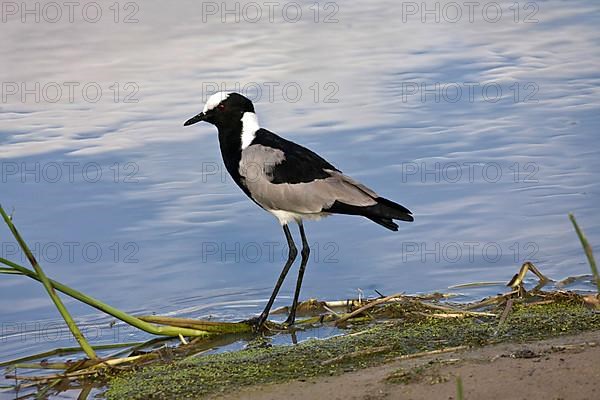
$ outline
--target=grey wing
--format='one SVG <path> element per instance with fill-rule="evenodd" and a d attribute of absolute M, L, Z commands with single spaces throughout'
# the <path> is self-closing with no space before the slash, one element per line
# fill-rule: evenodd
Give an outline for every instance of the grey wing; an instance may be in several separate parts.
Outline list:
<path fill-rule="evenodd" d="M 309 182 L 291 183 L 273 183 L 272 169 L 285 160 L 285 154 L 281 150 L 257 144 L 246 147 L 242 152 L 239 171 L 243 181 L 255 201 L 264 208 L 270 210 L 280 210 L 308 214 L 319 213 L 331 207 L 336 201 L 353 206 L 361 207 L 374 206 L 378 197 L 375 192 L 338 171 L 330 170 L 324 170 L 329 176 Z"/>

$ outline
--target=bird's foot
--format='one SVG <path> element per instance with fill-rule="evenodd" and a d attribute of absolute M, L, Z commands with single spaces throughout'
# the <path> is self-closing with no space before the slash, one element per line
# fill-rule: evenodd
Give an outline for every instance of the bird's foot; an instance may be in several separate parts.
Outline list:
<path fill-rule="evenodd" d="M 260 316 L 256 317 L 243 321 L 246 324 L 250 325 L 252 328 L 253 332 L 257 333 L 262 331 L 265 329 L 265 325 L 267 318 L 268 317 L 261 314 Z"/>
<path fill-rule="evenodd" d="M 291 314 L 290 314 L 286 320 L 285 320 L 283 324 L 288 328 L 293 326 L 295 322 L 295 315 Z"/>

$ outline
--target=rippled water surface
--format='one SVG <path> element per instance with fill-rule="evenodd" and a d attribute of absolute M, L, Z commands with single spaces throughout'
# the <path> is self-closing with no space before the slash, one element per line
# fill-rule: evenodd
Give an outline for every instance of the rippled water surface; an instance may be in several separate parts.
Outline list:
<path fill-rule="evenodd" d="M 226 21 L 205 4 L 193 1 L 120 3 L 118 17 L 109 3 L 99 3 L 103 12 L 98 23 L 89 22 L 76 7 L 72 24 L 66 9 L 58 23 L 49 22 L 56 14 L 21 19 L 23 10 L 2 14 L 0 50 L 2 93 L 0 116 L 1 201 L 51 277 L 129 312 L 237 320 L 259 313 L 269 295 L 285 258 L 285 239 L 275 219 L 249 202 L 223 170 L 215 129 L 207 124 L 184 128 L 181 123 L 201 110 L 206 97 L 218 87 L 241 91 L 253 99 L 262 126 L 312 148 L 348 174 L 413 210 L 416 219 L 394 234 L 365 219 L 337 216 L 305 225 L 313 250 L 302 293 L 303 298 L 339 299 L 376 293 L 452 291 L 466 301 L 503 291 L 501 284 L 472 290 L 447 287 L 473 281 L 507 281 L 526 258 L 555 279 L 589 272 L 566 213 L 574 211 L 592 243 L 600 243 L 598 169 L 598 130 L 600 119 L 600 6 L 594 0 L 519 3 L 501 2 L 501 17 L 483 3 L 471 15 L 466 7 L 459 18 L 443 1 L 437 15 L 424 15 L 419 5 L 387 1 L 320 3 L 318 16 L 313 2 L 302 2 L 302 16 L 281 2 L 270 20 L 268 6 L 262 5 L 262 17 L 240 2 L 238 23 L 231 14 Z M 0 280 L 0 361 L 73 343 L 60 328 L 59 317 L 40 285 L 23 277 L 3 275 Z M 65 300 L 96 344 L 143 339 L 148 336 L 118 324 L 111 328 L 110 319 L 85 306 Z M 6 227 L 0 228 L 2 256 L 27 265 Z M 289 303 L 295 276 L 287 281 L 275 306 Z M 51 13 L 41 2 L 40 13 Z M 314 332 L 325 337 L 336 332 Z"/>

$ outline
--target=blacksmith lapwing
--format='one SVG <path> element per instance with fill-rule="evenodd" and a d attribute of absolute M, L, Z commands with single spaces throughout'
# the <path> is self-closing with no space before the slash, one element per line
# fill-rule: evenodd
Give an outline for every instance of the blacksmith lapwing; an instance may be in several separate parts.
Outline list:
<path fill-rule="evenodd" d="M 202 112 L 185 122 L 184 127 L 202 121 L 209 122 L 217 127 L 221 152 L 225 167 L 233 179 L 246 195 L 259 206 L 274 215 L 282 225 L 289 249 L 288 258 L 267 304 L 260 316 L 253 321 L 259 329 L 264 323 L 281 286 L 298 252 L 288 226 L 294 220 L 298 225 L 302 241 L 301 262 L 293 301 L 286 324 L 293 325 L 303 276 L 310 252 L 303 225 L 303 219 L 315 220 L 331 214 L 342 214 L 363 216 L 393 231 L 398 231 L 398 225 L 392 220 L 413 221 L 412 213 L 405 207 L 380 196 L 372 190 L 344 174 L 320 156 L 308 149 L 285 139 L 259 126 L 253 103 L 241 94 L 230 92 L 218 92 L 209 97 Z"/>

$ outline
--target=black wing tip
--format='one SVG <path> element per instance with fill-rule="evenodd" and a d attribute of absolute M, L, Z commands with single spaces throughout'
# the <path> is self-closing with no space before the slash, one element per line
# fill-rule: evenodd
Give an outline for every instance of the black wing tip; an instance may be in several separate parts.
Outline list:
<path fill-rule="evenodd" d="M 367 218 L 376 223 L 392 231 L 398 231 L 399 226 L 397 225 L 399 224 L 394 223 L 392 219 L 384 218 L 371 217 L 367 217 Z"/>
<path fill-rule="evenodd" d="M 377 197 L 376 199 L 378 206 L 382 207 L 379 211 L 384 214 L 384 218 L 392 220 L 398 220 L 406 222 L 413 222 L 414 218 L 411 211 L 405 207 L 395 202 L 382 197 Z"/>
<path fill-rule="evenodd" d="M 398 231 L 398 225 L 392 221 L 397 220 L 408 222 L 413 222 L 414 218 L 411 212 L 403 206 L 386 199 L 378 197 L 376 205 L 370 206 L 355 206 L 340 202 L 336 200 L 329 208 L 322 210 L 326 212 L 351 215 L 360 215 L 365 217 L 376 223 L 385 227 L 393 231 Z"/>
<path fill-rule="evenodd" d="M 414 222 L 414 218 L 413 215 L 409 214 L 407 215 L 402 219 L 401 217 L 400 220 L 407 222 Z"/>
<path fill-rule="evenodd" d="M 395 202 L 385 198 L 381 197 L 377 197 L 375 200 L 380 204 L 382 204 L 395 210 L 406 214 L 411 215 L 412 213 L 410 210 L 403 206 Z"/>

